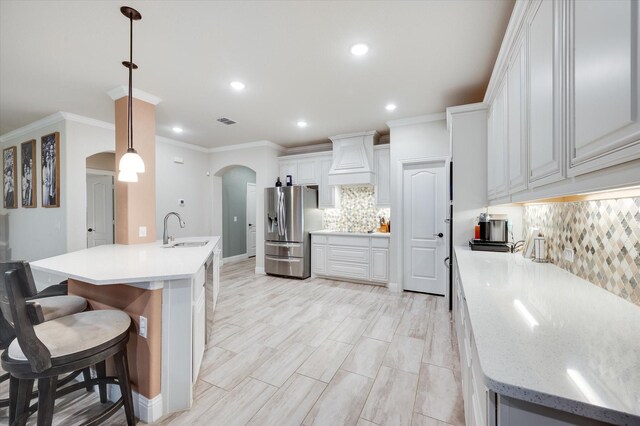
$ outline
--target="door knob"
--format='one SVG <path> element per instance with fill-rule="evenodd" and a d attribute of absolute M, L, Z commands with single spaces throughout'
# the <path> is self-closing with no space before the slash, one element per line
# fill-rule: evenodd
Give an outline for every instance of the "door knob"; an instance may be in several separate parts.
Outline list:
<path fill-rule="evenodd" d="M 445 235 L 444 234 L 440 232 L 441 233 L 433 234 L 434 237 L 438 237 L 441 238 Z"/>
<path fill-rule="evenodd" d="M 249 227 L 253 226 L 250 222 L 248 225 Z"/>
<path fill-rule="evenodd" d="M 95 230 L 92 228 L 88 228 L 88 232 L 92 232 Z"/>

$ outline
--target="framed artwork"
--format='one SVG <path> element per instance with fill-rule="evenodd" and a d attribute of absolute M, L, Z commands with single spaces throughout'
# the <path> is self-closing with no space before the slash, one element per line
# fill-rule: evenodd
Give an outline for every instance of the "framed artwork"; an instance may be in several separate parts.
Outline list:
<path fill-rule="evenodd" d="M 59 182 L 60 178 L 59 151 L 59 131 L 51 134 L 41 137 L 41 165 L 42 175 L 41 179 L 42 185 L 42 206 L 46 208 L 55 207 L 60 207 L 60 193 Z"/>
<path fill-rule="evenodd" d="M 16 190 L 17 186 L 17 181 L 16 177 L 17 169 L 17 148 L 14 146 L 3 150 L 3 206 L 8 209 L 17 208 L 18 203 Z"/>
<path fill-rule="evenodd" d="M 37 170 L 35 158 L 36 148 L 36 141 L 35 139 L 21 144 L 21 181 L 22 207 L 29 208 L 33 208 L 37 207 L 37 182 L 36 178 L 37 174 Z"/>

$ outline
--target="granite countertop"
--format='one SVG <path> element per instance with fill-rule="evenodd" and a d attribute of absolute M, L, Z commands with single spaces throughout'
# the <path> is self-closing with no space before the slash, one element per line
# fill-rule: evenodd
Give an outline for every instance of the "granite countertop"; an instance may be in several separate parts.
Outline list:
<path fill-rule="evenodd" d="M 175 243 L 186 242 L 209 241 L 206 245 L 198 247 L 164 248 L 161 241 L 146 244 L 124 245 L 116 244 L 98 246 L 32 262 L 30 264 L 33 270 L 57 274 L 95 285 L 126 284 L 182 279 L 189 278 L 195 275 L 210 255 L 221 237 L 208 236 L 210 237 L 189 237 L 176 239 Z"/>
<path fill-rule="evenodd" d="M 473 252 L 467 247 L 456 247 L 455 251 L 464 295 L 468 309 L 470 323 L 478 351 L 479 361 L 488 387 L 497 393 L 592 418 L 617 424 L 640 424 L 640 307 L 629 302 L 552 264 L 535 263 L 516 254 Z"/>
<path fill-rule="evenodd" d="M 317 231 L 313 231 L 309 234 L 318 235 L 329 235 L 352 236 L 376 237 L 382 238 L 390 238 L 390 233 L 385 233 L 375 232 L 371 233 L 355 232 L 345 232 L 329 230 L 321 230 Z"/>

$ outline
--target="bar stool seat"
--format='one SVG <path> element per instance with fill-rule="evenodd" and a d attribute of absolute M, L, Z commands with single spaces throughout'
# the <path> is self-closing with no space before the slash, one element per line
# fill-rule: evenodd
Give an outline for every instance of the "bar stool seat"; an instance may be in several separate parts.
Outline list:
<path fill-rule="evenodd" d="M 33 327 L 37 337 L 49 351 L 53 364 L 55 364 L 55 359 L 83 351 L 94 352 L 100 352 L 102 345 L 124 333 L 129 329 L 131 322 L 130 318 L 125 312 L 113 310 L 100 310 L 79 313 L 44 322 Z M 11 360 L 28 361 L 16 338 L 9 346 L 7 355 Z"/>
<path fill-rule="evenodd" d="M 69 295 L 63 296 L 56 296 L 39 298 L 30 300 L 31 303 L 36 303 L 40 305 L 44 317 L 44 321 L 50 321 L 62 317 L 82 312 L 86 310 L 87 302 L 85 298 L 79 296 Z"/>

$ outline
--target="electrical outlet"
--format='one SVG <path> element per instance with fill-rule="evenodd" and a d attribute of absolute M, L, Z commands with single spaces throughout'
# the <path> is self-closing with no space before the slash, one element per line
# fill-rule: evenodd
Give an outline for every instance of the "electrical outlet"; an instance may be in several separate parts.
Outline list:
<path fill-rule="evenodd" d="M 569 247 L 564 249 L 564 259 L 569 262 L 572 263 L 574 262 L 574 249 Z"/>
<path fill-rule="evenodd" d="M 143 316 L 139 316 L 139 335 L 144 338 L 147 338 L 147 318 Z"/>
<path fill-rule="evenodd" d="M 147 235 L 147 227 L 145 226 L 140 226 L 139 229 L 139 237 L 146 237 Z"/>
<path fill-rule="evenodd" d="M 233 219 L 234 222 L 237 222 L 237 216 L 234 216 Z"/>

